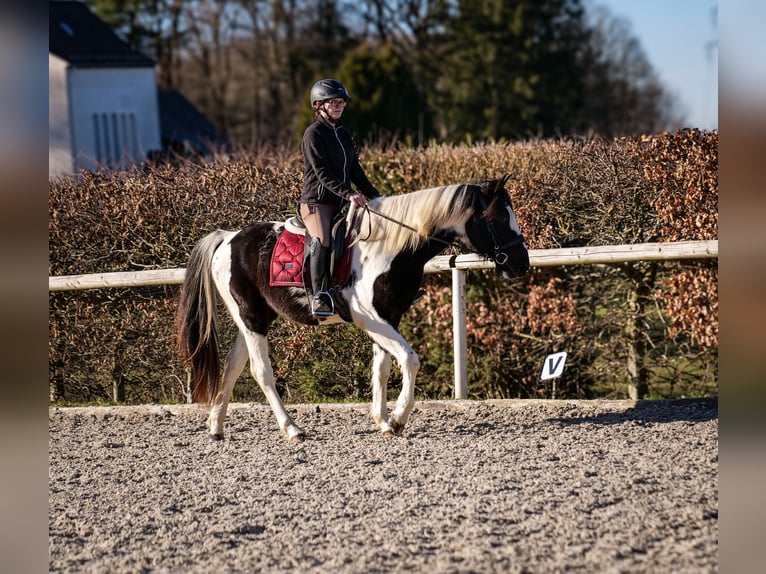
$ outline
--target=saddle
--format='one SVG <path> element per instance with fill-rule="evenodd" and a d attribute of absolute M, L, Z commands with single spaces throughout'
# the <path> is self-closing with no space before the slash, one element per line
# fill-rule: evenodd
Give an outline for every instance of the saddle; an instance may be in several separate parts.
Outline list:
<path fill-rule="evenodd" d="M 302 287 L 311 285 L 310 269 L 308 264 L 309 246 L 306 241 L 307 229 L 297 214 L 286 221 L 283 230 L 279 234 L 272 252 L 270 268 L 270 287 Z M 351 275 L 351 252 L 349 248 L 354 239 L 354 234 L 347 233 L 347 225 L 346 220 L 347 208 L 343 208 L 334 218 L 331 231 L 330 287 L 344 287 L 349 283 Z"/>

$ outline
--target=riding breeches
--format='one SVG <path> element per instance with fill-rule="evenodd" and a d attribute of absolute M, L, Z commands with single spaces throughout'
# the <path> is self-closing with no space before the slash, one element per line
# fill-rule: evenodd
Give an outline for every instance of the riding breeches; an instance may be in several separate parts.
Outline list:
<path fill-rule="evenodd" d="M 332 221 L 339 208 L 333 205 L 300 203 L 300 215 L 310 236 L 318 238 L 321 244 L 326 247 L 331 246 L 331 229 Z"/>

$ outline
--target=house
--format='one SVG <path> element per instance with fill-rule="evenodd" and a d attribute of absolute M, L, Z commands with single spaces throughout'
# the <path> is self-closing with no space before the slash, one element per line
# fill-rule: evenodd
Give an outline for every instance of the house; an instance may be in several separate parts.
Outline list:
<path fill-rule="evenodd" d="M 169 152 L 204 153 L 213 147 L 212 142 L 224 140 L 210 123 L 178 92 L 157 90 L 154 60 L 134 50 L 81 1 L 53 0 L 49 2 L 49 177 L 78 172 L 83 169 L 95 170 L 103 166 L 124 167 L 150 157 L 159 159 Z"/>
<path fill-rule="evenodd" d="M 96 169 L 102 165 L 117 167 L 144 159 L 148 151 L 161 148 L 159 111 L 153 60 L 133 50 L 80 1 L 50 1 L 49 6 L 49 176 L 76 172 L 82 169 Z"/>
<path fill-rule="evenodd" d="M 179 91 L 171 89 L 159 89 L 158 94 L 162 147 L 164 154 L 179 154 L 185 156 L 199 156 L 229 150 L 229 145 L 227 138 L 220 133 L 209 120 L 190 103 Z"/>

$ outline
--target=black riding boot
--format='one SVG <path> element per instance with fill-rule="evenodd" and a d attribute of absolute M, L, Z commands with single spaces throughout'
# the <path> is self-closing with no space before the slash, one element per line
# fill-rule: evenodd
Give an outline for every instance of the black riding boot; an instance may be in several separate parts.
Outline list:
<path fill-rule="evenodd" d="M 323 246 L 315 238 L 315 242 L 312 246 L 310 261 L 310 269 L 312 288 L 314 294 L 311 306 L 312 315 L 317 316 L 330 316 L 334 314 L 334 303 L 332 297 L 327 289 L 329 278 L 328 279 L 331 250 L 331 248 Z"/>

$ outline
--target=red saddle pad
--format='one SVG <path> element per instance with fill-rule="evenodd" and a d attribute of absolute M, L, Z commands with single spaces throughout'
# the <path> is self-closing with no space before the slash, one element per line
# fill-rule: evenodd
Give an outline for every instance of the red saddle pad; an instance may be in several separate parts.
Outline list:
<path fill-rule="evenodd" d="M 278 237 L 272 252 L 270 268 L 270 285 L 274 287 L 304 287 L 304 272 L 303 263 L 305 236 L 283 230 Z M 351 239 L 347 238 L 345 247 L 339 263 L 336 268 L 331 279 L 331 285 L 346 285 L 350 279 L 351 269 L 351 251 L 348 247 Z M 307 268 L 305 274 L 306 285 L 310 285 L 311 278 Z"/>

